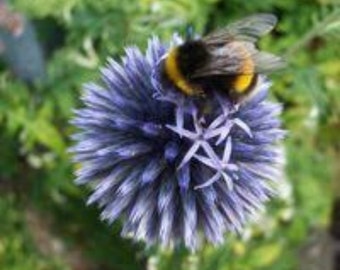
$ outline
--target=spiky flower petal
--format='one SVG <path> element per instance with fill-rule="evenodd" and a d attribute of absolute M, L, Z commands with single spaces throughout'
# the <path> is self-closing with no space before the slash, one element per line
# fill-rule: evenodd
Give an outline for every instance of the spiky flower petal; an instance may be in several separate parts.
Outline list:
<path fill-rule="evenodd" d="M 275 193 L 273 182 L 280 177 L 283 158 L 279 143 L 284 136 L 278 117 L 281 112 L 281 106 L 265 100 L 270 84 L 264 77 L 260 77 L 256 86 L 256 94 L 240 105 L 234 105 L 225 98 L 216 93 L 209 103 L 209 111 L 202 115 L 199 107 L 195 100 L 182 94 L 172 86 L 165 84 L 160 74 L 162 61 L 168 50 L 156 37 L 150 40 L 145 57 L 136 47 L 128 48 L 121 64 L 111 59 L 102 72 L 102 85 L 90 83 L 86 85 L 83 98 L 84 108 L 77 110 L 72 123 L 81 130 L 74 137 L 76 144 L 71 150 L 74 154 L 74 161 L 83 165 L 77 172 L 77 184 L 92 184 L 94 190 L 88 201 L 89 204 L 96 203 L 102 208 L 101 218 L 112 222 L 119 218 L 123 220 L 122 234 L 150 244 L 159 243 L 164 246 L 181 243 L 195 251 L 203 238 L 214 244 L 223 243 L 225 232 L 232 231 L 240 231 L 251 216 L 264 207 L 264 203 Z"/>

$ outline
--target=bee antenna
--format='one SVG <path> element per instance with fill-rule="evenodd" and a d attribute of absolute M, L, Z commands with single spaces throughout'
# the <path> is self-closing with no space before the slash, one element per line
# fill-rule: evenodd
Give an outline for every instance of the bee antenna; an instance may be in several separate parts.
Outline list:
<path fill-rule="evenodd" d="M 193 40 L 194 38 L 194 26 L 191 24 L 190 24 L 186 26 L 185 37 L 187 41 L 189 40 Z"/>

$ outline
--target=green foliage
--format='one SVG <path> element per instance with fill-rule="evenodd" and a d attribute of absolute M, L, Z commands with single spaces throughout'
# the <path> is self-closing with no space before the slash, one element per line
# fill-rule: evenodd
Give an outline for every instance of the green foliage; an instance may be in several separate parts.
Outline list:
<path fill-rule="evenodd" d="M 53 16 L 57 17 L 62 16 L 66 14 L 71 11 L 71 9 L 78 3 L 82 1 L 78 0 L 49 0 L 47 5 L 46 1 L 38 0 L 27 1 L 23 0 L 13 0 L 12 2 L 15 7 L 19 10 L 35 18 L 41 18 L 49 16 Z"/>
<path fill-rule="evenodd" d="M 23 205 L 18 204 L 15 197 L 11 195 L 2 195 L 0 202 L 0 211 L 2 215 L 2 219 L 6 222 L 1 222 L 0 229 L 0 268 L 8 270 L 40 270 L 49 269 L 68 270 L 69 268 L 60 258 L 54 257 L 46 257 L 39 253 L 32 238 L 32 232 L 28 229 L 25 217 L 25 213 L 22 211 Z"/>
<path fill-rule="evenodd" d="M 28 85 L 10 72 L 5 60 L 0 66 L 0 210 L 2 217 L 0 228 L 0 269 L 72 269 L 72 265 L 65 258 L 51 255 L 43 255 L 32 235 L 29 224 L 25 215 L 29 206 L 38 210 L 52 220 L 51 232 L 59 237 L 68 248 L 81 250 L 82 258 L 102 269 L 210 270 L 297 269 L 299 248 L 306 240 L 310 229 L 316 227 L 327 228 L 332 197 L 332 186 L 333 170 L 339 157 L 340 97 L 339 86 L 340 70 L 339 55 L 340 7 L 332 0 L 279 1 L 275 0 L 255 1 L 221 0 L 135 0 L 129 1 L 107 0 L 48 0 L 12 0 L 12 9 L 22 13 L 33 21 L 46 59 L 46 79 L 39 84 Z M 175 31 L 182 33 L 191 23 L 199 34 L 222 26 L 233 20 L 257 12 L 273 12 L 279 16 L 279 24 L 273 34 L 261 40 L 260 46 L 274 53 L 286 56 L 290 68 L 273 77 L 272 98 L 284 103 L 284 125 L 290 131 L 286 141 L 287 163 L 286 180 L 280 193 L 280 198 L 269 204 L 267 212 L 262 215 L 259 222 L 251 225 L 241 237 L 227 236 L 226 244 L 217 248 L 205 245 L 196 255 L 180 249 L 171 252 L 157 249 L 145 250 L 143 246 L 134 244 L 119 237 L 119 223 L 112 228 L 98 221 L 98 211 L 84 205 L 85 194 L 73 184 L 72 168 L 66 148 L 70 145 L 69 136 L 73 132 L 68 123 L 80 95 L 82 84 L 99 77 L 98 67 L 105 64 L 107 57 L 118 57 L 123 51 L 124 46 L 133 43 L 145 49 L 147 38 L 155 34 L 167 41 Z"/>

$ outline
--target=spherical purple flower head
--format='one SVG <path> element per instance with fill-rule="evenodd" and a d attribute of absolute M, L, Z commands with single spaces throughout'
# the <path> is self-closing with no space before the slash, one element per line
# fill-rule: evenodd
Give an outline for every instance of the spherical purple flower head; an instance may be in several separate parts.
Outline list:
<path fill-rule="evenodd" d="M 240 105 L 234 105 L 216 92 L 209 102 L 208 107 L 204 114 L 200 113 L 200 107 L 195 99 L 184 95 L 166 82 L 161 75 L 162 62 L 167 53 L 168 47 L 160 43 L 156 37 L 149 41 L 145 57 L 136 47 L 128 48 L 121 64 L 111 59 L 106 67 L 102 71 L 102 85 L 92 83 L 85 86 L 85 92 L 83 98 L 84 108 L 77 110 L 73 123 L 81 131 L 73 136 L 77 143 L 71 150 L 74 155 L 74 162 L 81 163 L 81 167 L 77 172 L 77 184 L 91 184 L 94 190 L 88 201 L 89 204 L 96 203 L 102 208 L 101 218 L 111 223 L 120 217 L 123 222 L 122 235 L 144 241 L 149 245 L 158 243 L 165 247 L 182 243 L 191 250 L 196 250 L 204 239 L 214 244 L 222 244 L 226 231 L 241 232 L 243 227 L 252 215 L 262 209 L 265 203 L 275 192 L 273 182 L 279 177 L 283 158 L 279 143 L 284 136 L 278 117 L 282 111 L 280 105 L 265 101 L 270 83 L 263 77 L 259 77 L 256 94 Z"/>

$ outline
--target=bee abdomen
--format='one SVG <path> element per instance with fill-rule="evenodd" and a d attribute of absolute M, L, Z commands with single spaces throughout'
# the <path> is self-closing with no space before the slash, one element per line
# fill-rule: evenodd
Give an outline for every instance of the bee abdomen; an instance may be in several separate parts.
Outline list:
<path fill-rule="evenodd" d="M 240 44 L 239 43 L 238 49 L 242 55 L 247 55 L 241 64 L 240 70 L 239 71 L 239 75 L 236 75 L 235 78 L 232 83 L 232 87 L 235 92 L 239 94 L 243 94 L 247 93 L 252 86 L 253 86 L 256 75 L 254 74 L 255 66 L 250 54 L 246 48 Z"/>

